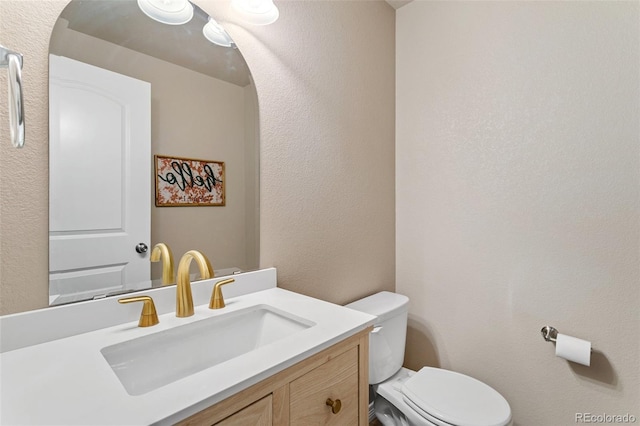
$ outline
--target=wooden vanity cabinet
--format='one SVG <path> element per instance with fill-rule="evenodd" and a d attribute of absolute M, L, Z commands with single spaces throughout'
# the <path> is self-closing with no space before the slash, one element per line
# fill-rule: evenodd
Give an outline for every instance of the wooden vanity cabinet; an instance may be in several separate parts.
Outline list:
<path fill-rule="evenodd" d="M 369 328 L 330 347 L 222 401 L 195 414 L 179 423 L 179 425 L 258 426 L 319 425 L 368 426 L 368 351 Z"/>
<path fill-rule="evenodd" d="M 273 400 L 272 395 L 267 395 L 267 396 L 255 402 L 236 413 L 215 424 L 218 426 L 248 425 L 261 426 L 269 426 L 273 424 L 272 405 Z"/>

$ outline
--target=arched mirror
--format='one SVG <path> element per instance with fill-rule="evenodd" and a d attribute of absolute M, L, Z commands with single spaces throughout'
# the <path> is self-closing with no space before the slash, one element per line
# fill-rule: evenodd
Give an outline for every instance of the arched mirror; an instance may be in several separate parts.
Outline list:
<path fill-rule="evenodd" d="M 49 238 L 50 304 L 54 305 L 169 284 L 172 280 L 163 275 L 163 262 L 167 257 L 165 248 L 158 245 L 159 262 L 150 262 L 154 248 L 161 242 L 172 251 L 175 273 L 180 257 L 188 250 L 198 250 L 209 258 L 216 277 L 259 267 L 259 174 L 258 105 L 255 87 L 243 56 L 233 43 L 227 47 L 213 44 L 202 33 L 210 17 L 195 4 L 193 16 L 185 25 L 168 25 L 155 21 L 143 13 L 135 0 L 72 0 L 60 15 L 50 39 L 50 187 Z"/>

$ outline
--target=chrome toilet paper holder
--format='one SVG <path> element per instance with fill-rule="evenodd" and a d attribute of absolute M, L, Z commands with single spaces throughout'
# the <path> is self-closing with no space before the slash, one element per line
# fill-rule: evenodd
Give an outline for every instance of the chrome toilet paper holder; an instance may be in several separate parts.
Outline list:
<path fill-rule="evenodd" d="M 541 330 L 542 335 L 545 341 L 550 342 L 556 342 L 558 333 L 558 330 L 551 326 L 544 326 Z"/>
<path fill-rule="evenodd" d="M 550 342 L 556 343 L 557 339 L 558 331 L 557 329 L 551 326 L 545 326 L 541 328 L 541 333 L 545 341 Z M 593 348 L 591 348 L 591 352 L 593 353 Z"/>

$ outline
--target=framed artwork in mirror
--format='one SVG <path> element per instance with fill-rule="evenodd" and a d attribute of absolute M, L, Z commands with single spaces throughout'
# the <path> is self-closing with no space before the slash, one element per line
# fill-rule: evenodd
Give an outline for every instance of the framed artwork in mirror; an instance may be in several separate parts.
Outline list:
<path fill-rule="evenodd" d="M 189 206 L 225 206 L 225 166 L 224 162 L 217 161 L 155 155 L 154 159 L 155 169 L 155 206 L 160 207 Z"/>

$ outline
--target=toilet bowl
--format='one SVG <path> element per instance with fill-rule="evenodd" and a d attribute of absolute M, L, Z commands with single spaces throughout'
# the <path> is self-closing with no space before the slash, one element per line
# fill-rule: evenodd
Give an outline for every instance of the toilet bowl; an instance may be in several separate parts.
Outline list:
<path fill-rule="evenodd" d="M 402 367 L 405 346 L 408 309 L 408 297 L 399 294 L 388 292 L 381 292 L 346 305 L 346 307 L 371 314 L 377 317 L 370 339 L 369 358 L 369 380 L 375 394 L 374 411 L 375 415 L 384 426 L 507 426 L 511 424 L 511 409 L 505 398 L 485 383 L 466 375 L 444 369 L 425 367 L 416 372 Z"/>

